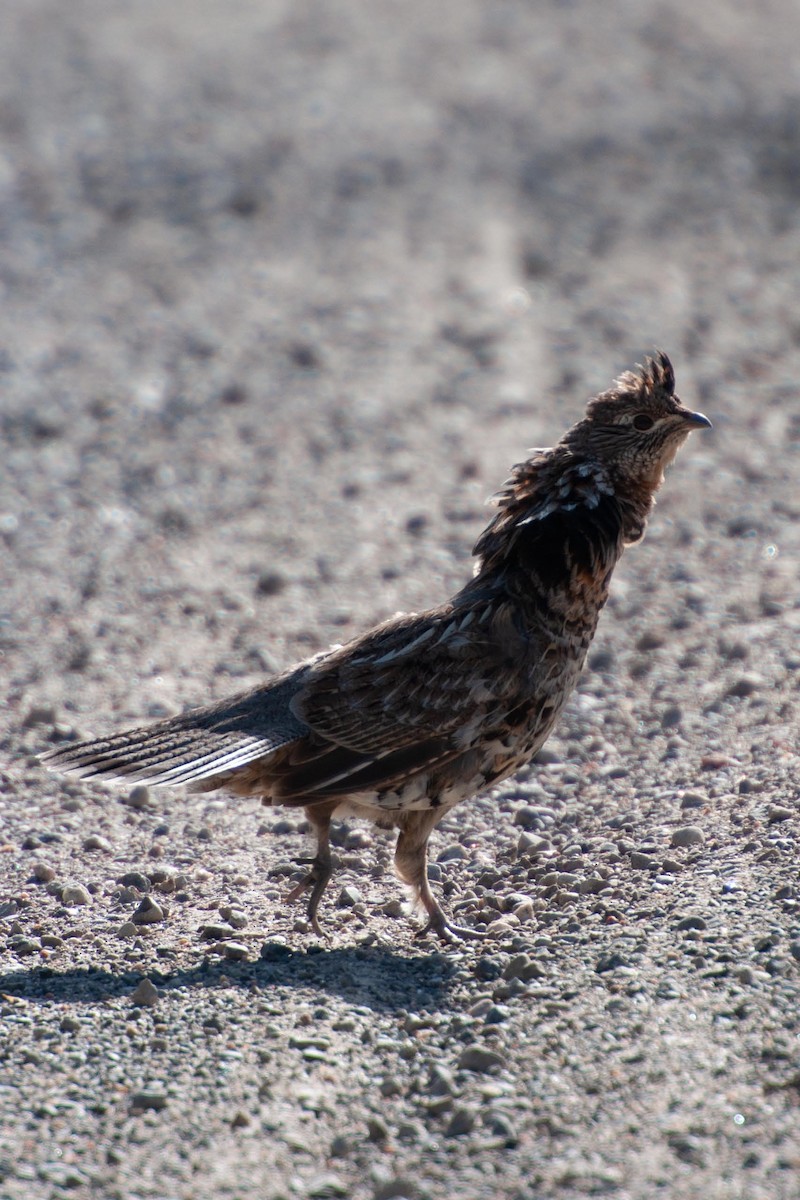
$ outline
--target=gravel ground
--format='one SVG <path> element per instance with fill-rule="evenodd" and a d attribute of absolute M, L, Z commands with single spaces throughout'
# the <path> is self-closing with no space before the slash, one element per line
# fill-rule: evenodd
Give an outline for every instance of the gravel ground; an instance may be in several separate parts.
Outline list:
<path fill-rule="evenodd" d="M 800 12 L 793 0 L 609 3 L 505 0 L 188 3 L 5 0 L 0 43 L 0 445 L 2 728 L 0 732 L 0 1198 L 411 1200 L 574 1197 L 792 1200 L 800 1194 L 800 938 L 797 778 L 800 371 Z M 670 475 L 644 544 L 625 556 L 579 692 L 537 764 L 517 779 L 455 810 L 432 839 L 436 886 L 457 918 L 486 927 L 485 943 L 452 949 L 414 939 L 385 834 L 352 824 L 336 831 L 341 868 L 322 909 L 330 940 L 317 945 L 299 908 L 281 904 L 309 842 L 302 820 L 239 799 L 96 787 L 45 773 L 35 755 L 61 738 L 101 733 L 230 693 L 390 613 L 439 601 L 465 578 L 485 499 L 529 446 L 555 440 L 591 394 L 657 344 L 672 354 L 683 399 L 713 418 L 714 433 L 693 438 Z"/>

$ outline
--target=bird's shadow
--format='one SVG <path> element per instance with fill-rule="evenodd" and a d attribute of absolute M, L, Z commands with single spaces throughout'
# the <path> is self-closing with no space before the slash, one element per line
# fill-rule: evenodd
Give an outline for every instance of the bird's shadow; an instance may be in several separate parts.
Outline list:
<path fill-rule="evenodd" d="M 266 944 L 258 961 L 234 962 L 206 958 L 195 966 L 161 970 L 146 968 L 115 971 L 104 968 L 76 967 L 63 971 L 45 965 L 0 973 L 0 994 L 33 1002 L 94 1004 L 133 994 L 145 974 L 165 997 L 172 989 L 237 987 L 257 992 L 288 987 L 344 997 L 349 1004 L 365 1006 L 377 1012 L 432 1011 L 447 1007 L 449 988 L 458 966 L 442 953 L 407 956 L 383 948 L 359 947 L 326 950 L 314 947 L 309 952 L 293 950 L 283 944 Z"/>

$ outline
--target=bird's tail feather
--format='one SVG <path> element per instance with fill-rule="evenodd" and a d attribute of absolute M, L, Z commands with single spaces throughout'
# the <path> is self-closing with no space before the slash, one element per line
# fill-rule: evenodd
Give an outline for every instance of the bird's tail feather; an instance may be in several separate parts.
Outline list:
<path fill-rule="evenodd" d="M 205 728 L 166 723 L 159 725 L 131 730 L 111 737 L 61 746 L 42 755 L 42 761 L 52 769 L 73 773 L 85 778 L 119 782 L 131 780 L 157 785 L 174 785 L 192 783 L 234 770 L 270 754 L 292 739 L 289 735 L 256 736 L 237 732 L 218 732 Z"/>

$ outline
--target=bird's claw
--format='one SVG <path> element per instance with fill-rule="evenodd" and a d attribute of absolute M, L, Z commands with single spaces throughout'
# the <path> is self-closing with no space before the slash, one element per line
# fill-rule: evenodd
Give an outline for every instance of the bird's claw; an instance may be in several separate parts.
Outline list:
<path fill-rule="evenodd" d="M 310 888 L 311 892 L 307 910 L 307 916 L 314 934 L 322 939 L 327 939 L 329 935 L 324 932 L 319 922 L 317 911 L 321 897 L 330 878 L 331 872 L 331 864 L 316 857 L 296 860 L 299 862 L 311 864 L 311 869 L 300 881 L 284 898 L 284 905 L 294 902 Z"/>
<path fill-rule="evenodd" d="M 429 934 L 434 933 L 444 942 L 448 944 L 456 944 L 466 941 L 481 941 L 485 939 L 485 933 L 469 927 L 461 926 L 451 922 L 442 914 L 432 914 L 424 927 L 415 933 L 415 940 L 421 940 Z"/>

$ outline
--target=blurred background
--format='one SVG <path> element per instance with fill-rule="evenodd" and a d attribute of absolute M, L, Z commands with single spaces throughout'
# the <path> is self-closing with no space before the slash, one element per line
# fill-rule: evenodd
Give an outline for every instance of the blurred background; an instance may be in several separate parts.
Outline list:
<path fill-rule="evenodd" d="M 800 250 L 800 10 L 792 3 L 613 1 L 598 15 L 591 2 L 306 3 L 101 3 L 10 2 L 4 8 L 0 46 L 0 371 L 0 532 L 6 545 L 6 694 L 15 710 L 32 691 L 89 712 L 102 705 L 158 712 L 200 697 L 196 681 L 256 676 L 393 611 L 437 601 L 463 579 L 485 499 L 530 445 L 551 443 L 581 412 L 585 398 L 656 345 L 671 353 L 684 399 L 713 416 L 716 434 L 688 449 L 664 498 L 661 529 L 638 560 L 637 580 L 659 565 L 669 529 L 684 559 L 735 572 L 727 598 L 746 605 L 796 534 L 798 414 L 794 391 L 800 348 L 796 269 Z"/>

